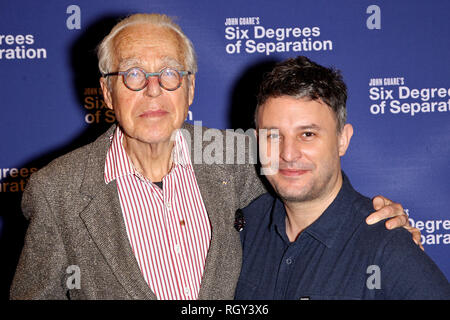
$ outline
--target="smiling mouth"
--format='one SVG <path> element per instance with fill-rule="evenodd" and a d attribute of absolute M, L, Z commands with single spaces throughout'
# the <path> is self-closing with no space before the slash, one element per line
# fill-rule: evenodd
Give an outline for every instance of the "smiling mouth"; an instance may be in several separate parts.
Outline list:
<path fill-rule="evenodd" d="M 156 110 L 149 110 L 145 112 L 140 115 L 141 118 L 153 118 L 162 117 L 168 114 L 168 112 L 164 110 L 160 109 Z"/>
<path fill-rule="evenodd" d="M 281 169 L 280 167 L 279 172 L 280 174 L 284 176 L 291 177 L 302 176 L 300 175 L 306 174 L 309 170 L 291 169 Z"/>

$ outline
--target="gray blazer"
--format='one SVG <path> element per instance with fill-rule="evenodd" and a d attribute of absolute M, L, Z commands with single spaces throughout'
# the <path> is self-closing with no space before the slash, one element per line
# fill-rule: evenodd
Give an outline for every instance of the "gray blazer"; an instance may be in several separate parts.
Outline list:
<path fill-rule="evenodd" d="M 47 166 L 32 175 L 23 196 L 22 203 L 23 213 L 30 223 L 26 234 L 24 246 L 10 291 L 10 299 L 156 299 L 141 273 L 127 237 L 115 181 L 107 185 L 104 181 L 104 165 L 114 125 L 94 142 L 56 159 Z M 235 211 L 243 207 L 265 191 L 252 164 L 194 164 L 193 146 L 191 142 L 191 157 L 198 184 L 211 222 L 212 236 L 198 299 L 232 299 L 241 267 L 241 246 L 238 232 L 234 229 Z M 78 266 L 80 273 L 80 288 L 69 289 L 68 282 L 73 284 L 74 268 L 69 266 Z M 185 123 L 184 128 L 193 136 L 194 126 Z M 209 144 L 207 141 L 202 148 Z"/>

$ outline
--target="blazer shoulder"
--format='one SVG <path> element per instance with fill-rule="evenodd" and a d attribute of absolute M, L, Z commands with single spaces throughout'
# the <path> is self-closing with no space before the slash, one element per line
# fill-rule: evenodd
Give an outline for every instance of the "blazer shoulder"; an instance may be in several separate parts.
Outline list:
<path fill-rule="evenodd" d="M 95 141 L 78 148 L 55 159 L 31 175 L 29 183 L 36 183 L 42 185 L 50 184 L 53 185 L 61 185 L 80 184 L 84 173 L 88 166 L 90 166 L 89 161 L 92 158 L 100 159 L 103 157 L 106 159 L 107 148 L 109 140 L 109 136 L 113 133 L 114 126 L 96 139 Z"/>

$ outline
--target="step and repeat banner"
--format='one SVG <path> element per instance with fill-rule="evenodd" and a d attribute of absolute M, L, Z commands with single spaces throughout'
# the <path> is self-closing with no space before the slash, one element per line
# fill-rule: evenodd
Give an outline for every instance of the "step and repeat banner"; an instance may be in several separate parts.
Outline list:
<path fill-rule="evenodd" d="M 6 297 L 22 245 L 26 222 L 20 211 L 21 194 L 30 175 L 55 158 L 93 140 L 115 121 L 114 113 L 106 108 L 99 87 L 99 75 L 95 47 L 120 18 L 136 12 L 164 13 L 174 18 L 193 42 L 198 56 L 199 70 L 197 76 L 195 100 L 188 115 L 188 122 L 201 121 L 204 126 L 220 128 L 251 128 L 256 89 L 262 74 L 278 61 L 299 55 L 304 55 L 321 64 L 341 69 L 349 90 L 348 106 L 348 120 L 356 129 L 349 151 L 343 159 L 343 167 L 356 189 L 369 197 L 380 194 L 401 203 L 410 217 L 410 223 L 421 230 L 424 249 L 450 279 L 450 65 L 449 61 L 450 43 L 449 0 L 418 1 L 282 0 L 277 1 L 207 0 L 186 1 L 182 0 L 85 0 L 79 1 L 49 0 L 45 1 L 19 0 L 0 2 L 0 131 L 0 192 L 1 210 L 0 223 L 1 295 Z"/>

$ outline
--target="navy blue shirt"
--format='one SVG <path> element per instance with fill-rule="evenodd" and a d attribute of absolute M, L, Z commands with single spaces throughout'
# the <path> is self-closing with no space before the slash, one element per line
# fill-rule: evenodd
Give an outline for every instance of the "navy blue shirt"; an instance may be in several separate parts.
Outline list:
<path fill-rule="evenodd" d="M 365 219 L 373 210 L 372 201 L 356 192 L 351 185 L 344 173 L 343 185 L 336 198 L 318 219 L 302 232 L 294 242 L 290 242 L 287 236 L 285 223 L 286 213 L 285 208 L 281 200 L 265 193 L 244 209 L 245 228 L 240 232 L 243 249 L 243 264 L 235 295 L 236 299 L 399 299 L 450 299 L 450 285 L 445 276 L 434 263 L 412 240 L 410 233 L 403 228 L 388 231 L 382 221 L 374 225 L 367 225 Z"/>

